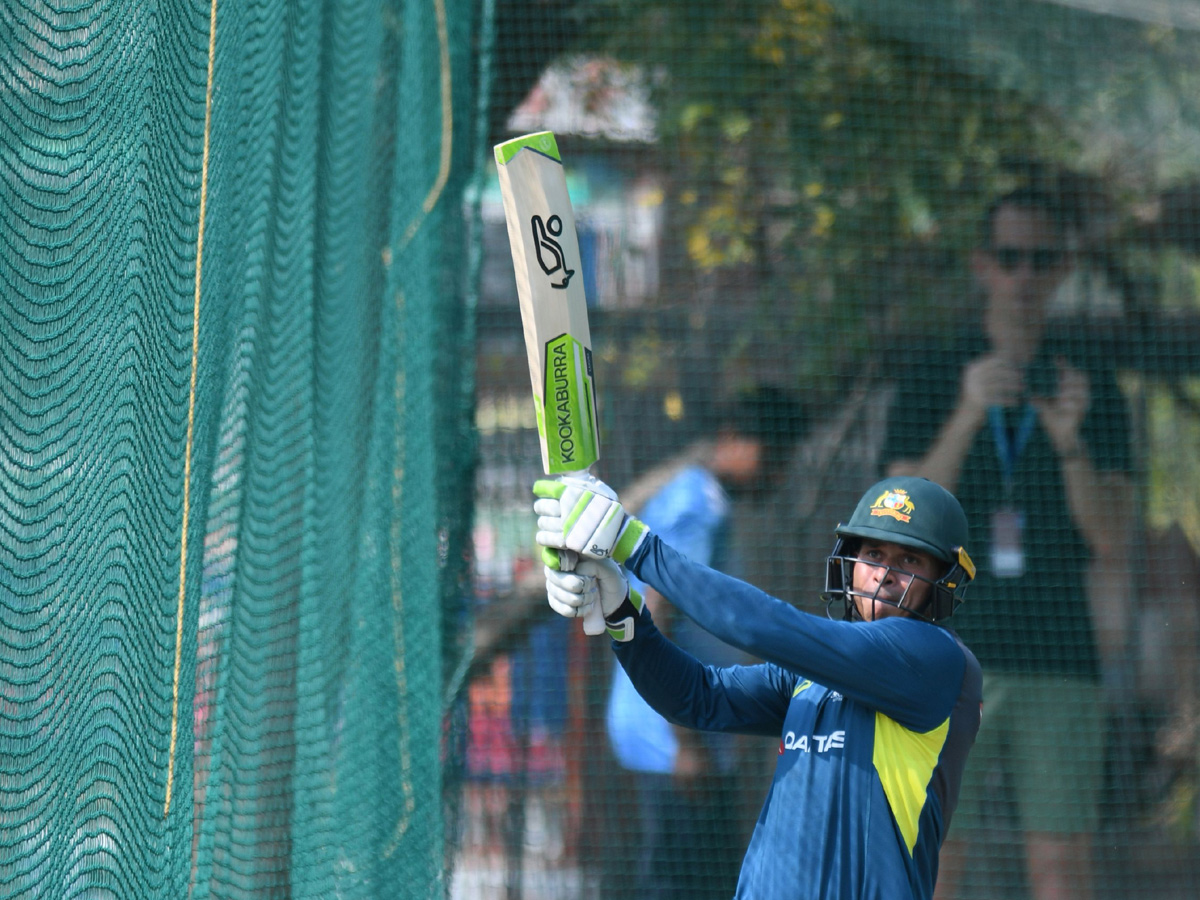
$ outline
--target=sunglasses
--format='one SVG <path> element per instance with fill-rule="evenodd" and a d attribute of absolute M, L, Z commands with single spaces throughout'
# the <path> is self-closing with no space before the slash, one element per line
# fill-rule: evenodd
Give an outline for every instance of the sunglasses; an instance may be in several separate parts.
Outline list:
<path fill-rule="evenodd" d="M 1027 261 L 1034 273 L 1046 273 L 1058 267 L 1065 257 L 1064 250 L 1057 248 L 1034 248 L 996 247 L 991 250 L 992 256 L 1003 270 L 1010 273 L 1017 271 Z"/>

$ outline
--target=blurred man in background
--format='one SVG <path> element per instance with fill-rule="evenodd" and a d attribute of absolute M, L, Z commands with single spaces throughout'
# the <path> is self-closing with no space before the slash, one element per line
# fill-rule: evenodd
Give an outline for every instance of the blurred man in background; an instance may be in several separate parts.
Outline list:
<path fill-rule="evenodd" d="M 1133 509 L 1128 414 L 1111 368 L 1044 341 L 1052 296 L 1071 269 L 1070 226 L 1055 195 L 1025 188 L 995 201 L 984 219 L 981 246 L 972 256 L 972 271 L 983 293 L 982 330 L 959 341 L 953 360 L 923 353 L 893 404 L 884 451 L 887 474 L 925 476 L 955 493 L 963 505 L 982 551 L 971 605 L 957 627 L 978 658 L 985 674 L 983 726 L 963 783 L 957 835 L 965 840 L 980 834 L 991 785 L 1009 785 L 1024 844 L 1027 878 L 1036 899 L 1093 897 L 1093 843 L 1104 776 L 1106 720 L 1102 677 L 1106 657 L 1115 666 L 1125 631 L 1110 624 L 1128 610 L 1129 562 L 1128 531 Z M 945 847 L 938 897 L 953 898 L 962 872 L 964 842 L 952 839 Z"/>

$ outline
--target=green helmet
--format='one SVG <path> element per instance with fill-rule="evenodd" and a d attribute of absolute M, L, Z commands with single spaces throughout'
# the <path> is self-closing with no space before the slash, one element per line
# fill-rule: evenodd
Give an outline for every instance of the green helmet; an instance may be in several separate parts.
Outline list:
<path fill-rule="evenodd" d="M 947 564 L 947 572 L 932 586 L 932 602 L 922 611 L 910 610 L 915 614 L 932 621 L 948 618 L 962 601 L 966 586 L 976 573 L 965 547 L 968 541 L 968 523 L 961 506 L 953 495 L 935 482 L 918 477 L 896 477 L 880 481 L 864 493 L 848 523 L 836 527 L 837 540 L 827 568 L 825 597 L 828 603 L 839 597 L 844 600 L 847 619 L 854 614 L 854 606 L 848 589 L 854 560 L 845 551 L 856 549 L 858 540 L 867 539 L 889 542 L 932 555 Z"/>

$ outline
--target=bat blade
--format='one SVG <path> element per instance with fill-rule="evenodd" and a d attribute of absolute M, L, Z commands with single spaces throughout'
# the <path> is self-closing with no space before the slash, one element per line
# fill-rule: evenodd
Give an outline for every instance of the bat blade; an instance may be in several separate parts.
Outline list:
<path fill-rule="evenodd" d="M 551 131 L 521 136 L 494 147 L 518 291 L 544 470 L 548 474 L 584 471 L 600 458 L 590 334 L 576 226 L 558 145 Z"/>
<path fill-rule="evenodd" d="M 494 149 L 515 273 L 537 421 L 543 469 L 548 474 L 584 472 L 600 457 L 590 333 L 575 222 L 561 157 L 553 134 L 547 131 L 530 134 L 496 145 Z M 588 635 L 602 634 L 606 627 L 597 601 L 584 617 L 583 630 Z M 576 561 L 574 552 L 560 551 L 560 569 L 573 569 Z"/>

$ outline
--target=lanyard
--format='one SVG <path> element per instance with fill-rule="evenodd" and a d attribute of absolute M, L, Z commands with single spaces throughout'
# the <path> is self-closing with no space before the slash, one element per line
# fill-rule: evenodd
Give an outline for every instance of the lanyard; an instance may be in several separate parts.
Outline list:
<path fill-rule="evenodd" d="M 1011 437 L 1005 422 L 1004 409 L 999 406 L 991 406 L 987 411 L 994 438 L 1006 495 L 1011 496 L 1016 463 L 1024 449 L 1033 431 L 1036 421 L 1036 411 L 1033 406 L 1027 404 L 1024 408 L 1024 412 L 1015 433 Z"/>

